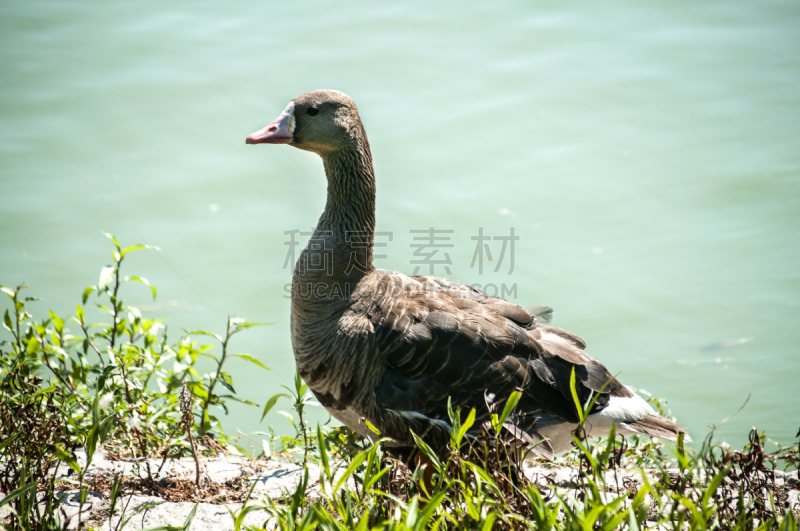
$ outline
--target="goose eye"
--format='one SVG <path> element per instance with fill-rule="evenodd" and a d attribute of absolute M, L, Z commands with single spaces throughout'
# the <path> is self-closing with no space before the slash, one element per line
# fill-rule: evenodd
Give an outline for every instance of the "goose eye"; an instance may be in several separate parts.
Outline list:
<path fill-rule="evenodd" d="M 319 111 L 320 110 L 314 107 L 309 107 L 307 110 L 307 114 L 311 116 L 316 116 L 318 113 Z"/>

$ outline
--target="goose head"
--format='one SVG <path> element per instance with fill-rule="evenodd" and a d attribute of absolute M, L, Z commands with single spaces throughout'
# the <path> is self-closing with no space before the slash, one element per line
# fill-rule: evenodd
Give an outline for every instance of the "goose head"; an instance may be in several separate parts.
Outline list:
<path fill-rule="evenodd" d="M 260 130 L 246 137 L 246 144 L 289 144 L 297 148 L 314 152 L 322 156 L 335 152 L 358 148 L 360 143 L 364 141 L 366 137 L 356 106 L 350 97 L 341 92 L 333 90 L 316 90 L 306 93 L 292 100 L 278 118 Z"/>

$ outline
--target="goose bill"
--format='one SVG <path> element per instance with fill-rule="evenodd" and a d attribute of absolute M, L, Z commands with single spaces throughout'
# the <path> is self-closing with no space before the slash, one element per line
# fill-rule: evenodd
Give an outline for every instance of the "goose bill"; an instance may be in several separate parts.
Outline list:
<path fill-rule="evenodd" d="M 246 139 L 246 144 L 258 144 L 262 143 L 273 144 L 287 144 L 292 142 L 295 125 L 294 108 L 294 104 L 290 103 L 280 116 L 275 120 L 260 130 L 249 135 Z"/>

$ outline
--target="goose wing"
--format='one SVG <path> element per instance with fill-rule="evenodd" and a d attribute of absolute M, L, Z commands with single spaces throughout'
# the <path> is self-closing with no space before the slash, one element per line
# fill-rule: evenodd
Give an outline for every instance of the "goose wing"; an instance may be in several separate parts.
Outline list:
<path fill-rule="evenodd" d="M 557 328 L 541 324 L 529 311 L 502 299 L 490 297 L 478 289 L 439 278 L 406 276 L 389 272 L 379 277 L 369 313 L 375 336 L 375 349 L 388 368 L 374 392 L 377 403 L 386 413 L 382 423 L 387 436 L 407 441 L 409 427 L 419 434 L 429 432 L 432 440 L 446 436 L 448 420 L 447 405 L 450 399 L 454 408 L 476 409 L 480 420 L 489 416 L 488 401 L 501 405 L 515 389 L 523 390 L 523 394 L 517 411 L 529 417 L 524 429 L 530 432 L 533 426 L 565 421 L 576 422 L 578 418 L 570 390 L 570 374 L 575 370 L 577 396 L 584 403 L 592 393 L 603 391 L 594 406 L 593 412 L 603 409 L 611 396 L 632 396 L 631 392 L 612 377 L 605 367 L 584 352 L 585 344 L 581 338 Z"/>

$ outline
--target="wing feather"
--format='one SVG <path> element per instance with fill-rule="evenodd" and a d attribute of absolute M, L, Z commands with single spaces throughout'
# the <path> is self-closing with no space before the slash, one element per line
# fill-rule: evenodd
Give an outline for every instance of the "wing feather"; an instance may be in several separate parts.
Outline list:
<path fill-rule="evenodd" d="M 441 420 L 447 420 L 447 404 L 450 399 L 455 408 L 476 409 L 479 421 L 488 418 L 490 412 L 489 395 L 500 408 L 512 391 L 519 388 L 523 393 L 518 410 L 526 417 L 525 426 L 535 426 L 537 418 L 551 425 L 557 419 L 574 422 L 577 416 L 569 385 L 571 373 L 575 372 L 579 399 L 584 402 L 608 382 L 593 410 L 601 410 L 608 402 L 608 396 L 626 396 L 630 392 L 612 377 L 605 368 L 584 351 L 586 344 L 582 338 L 558 328 L 540 324 L 530 312 L 519 306 L 499 298 L 491 298 L 475 288 L 438 278 L 406 277 L 397 273 L 387 273 L 380 288 L 393 295 L 373 298 L 375 306 L 369 311 L 375 332 L 376 349 L 388 368 L 375 391 L 376 403 L 388 412 L 384 420 L 390 437 L 408 440 L 408 426 L 401 423 L 413 417 L 413 424 L 418 428 L 423 417 L 438 425 L 432 432 L 441 433 Z"/>

